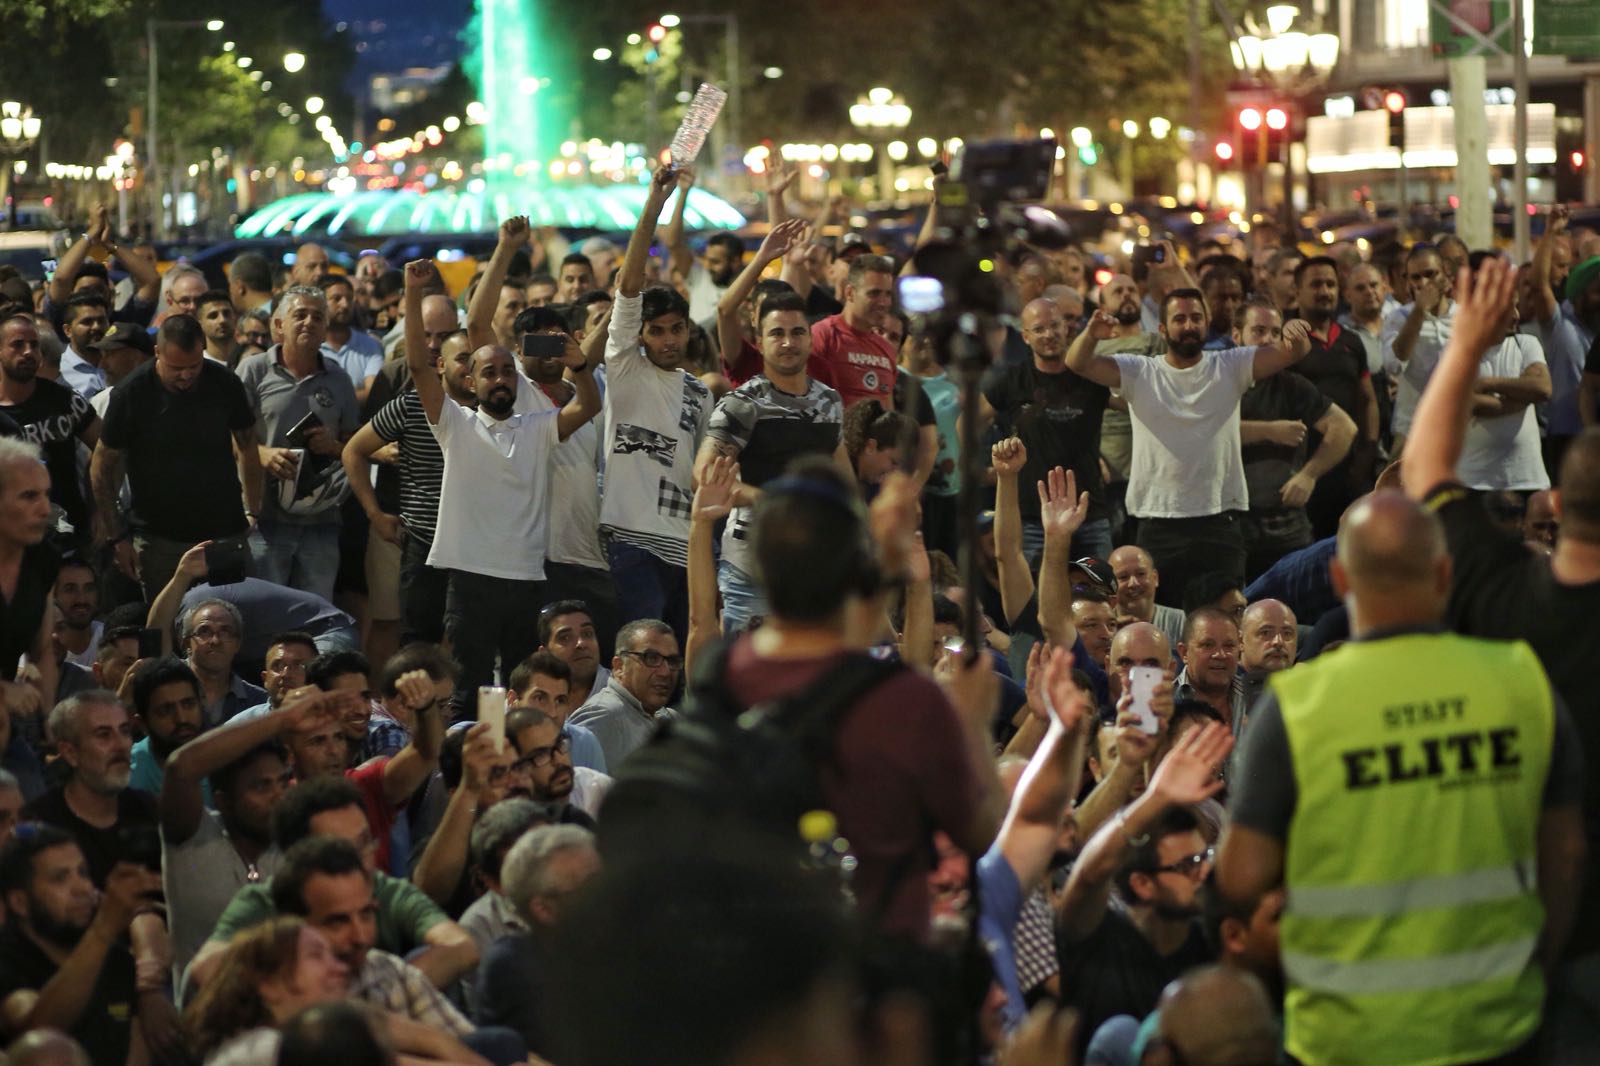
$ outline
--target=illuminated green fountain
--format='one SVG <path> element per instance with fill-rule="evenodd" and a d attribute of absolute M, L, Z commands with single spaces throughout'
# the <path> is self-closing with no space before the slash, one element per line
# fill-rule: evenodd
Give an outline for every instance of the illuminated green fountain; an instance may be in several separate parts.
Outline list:
<path fill-rule="evenodd" d="M 328 190 L 297 193 L 261 208 L 235 228 L 237 237 L 370 237 L 416 233 L 492 233 L 503 218 L 526 214 L 535 225 L 623 233 L 632 229 L 646 198 L 647 167 L 636 150 L 626 159 L 624 145 L 580 141 L 573 119 L 581 86 L 570 64 L 571 51 L 539 0 L 481 0 L 467 37 L 474 44 L 465 65 L 479 87 L 483 111 L 468 120 L 481 120 L 484 148 L 483 163 L 449 184 L 431 173 L 420 183 L 410 178 L 402 188 L 383 187 L 372 173 L 399 175 L 418 159 L 378 159 L 371 150 L 328 181 Z M 685 223 L 692 229 L 738 229 L 746 223 L 741 213 L 715 195 L 695 187 L 686 206 Z"/>

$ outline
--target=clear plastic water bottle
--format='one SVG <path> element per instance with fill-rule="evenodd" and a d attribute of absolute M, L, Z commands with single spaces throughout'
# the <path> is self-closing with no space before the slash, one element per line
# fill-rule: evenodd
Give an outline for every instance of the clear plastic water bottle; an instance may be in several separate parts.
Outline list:
<path fill-rule="evenodd" d="M 810 858 L 817 869 L 830 871 L 836 878 L 841 892 L 849 904 L 855 904 L 851 884 L 858 862 L 849 849 L 849 842 L 838 833 L 837 819 L 831 811 L 818 809 L 809 811 L 801 816 L 798 824 L 799 834 L 806 844 Z"/>

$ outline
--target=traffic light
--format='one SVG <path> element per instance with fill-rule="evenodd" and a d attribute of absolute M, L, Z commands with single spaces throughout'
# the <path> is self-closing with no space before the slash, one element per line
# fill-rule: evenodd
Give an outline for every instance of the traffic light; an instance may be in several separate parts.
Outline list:
<path fill-rule="evenodd" d="M 1266 123 L 1263 109 L 1254 105 L 1241 107 L 1236 114 L 1237 138 L 1237 158 L 1242 170 L 1254 170 L 1263 167 L 1267 159 Z"/>
<path fill-rule="evenodd" d="M 1214 153 L 1220 164 L 1231 165 L 1235 157 L 1235 148 L 1230 140 L 1219 140 L 1214 146 Z"/>
<path fill-rule="evenodd" d="M 1572 168 L 1575 172 L 1583 169 L 1586 160 L 1584 152 L 1580 150 L 1573 150 L 1570 154 L 1570 160 Z"/>
<path fill-rule="evenodd" d="M 650 41 L 656 44 L 660 44 L 665 38 L 667 34 L 667 28 L 659 23 L 652 23 L 647 30 L 647 36 Z"/>
<path fill-rule="evenodd" d="M 1290 114 L 1283 106 L 1269 106 L 1264 113 L 1264 121 L 1268 143 L 1267 156 L 1269 160 L 1280 161 L 1287 161 L 1287 146 L 1290 135 Z"/>
<path fill-rule="evenodd" d="M 1407 104 L 1407 98 L 1404 92 L 1398 89 L 1390 89 L 1383 92 L 1383 107 L 1389 113 L 1389 142 L 1391 147 L 1404 149 L 1404 125 L 1403 114 Z"/>

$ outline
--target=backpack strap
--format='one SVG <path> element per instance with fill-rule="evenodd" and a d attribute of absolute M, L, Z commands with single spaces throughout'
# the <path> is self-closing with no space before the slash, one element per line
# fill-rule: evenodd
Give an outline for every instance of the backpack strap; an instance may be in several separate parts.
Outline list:
<path fill-rule="evenodd" d="M 882 660 L 864 653 L 852 653 L 835 667 L 825 670 L 808 686 L 759 710 L 789 732 L 814 765 L 831 764 L 834 760 L 834 743 L 843 721 L 869 691 L 908 669 L 897 660 Z"/>

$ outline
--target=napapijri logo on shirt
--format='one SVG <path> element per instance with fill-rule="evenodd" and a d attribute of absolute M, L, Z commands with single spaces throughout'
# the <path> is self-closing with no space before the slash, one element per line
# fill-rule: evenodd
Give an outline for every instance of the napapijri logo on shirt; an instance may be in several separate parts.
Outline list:
<path fill-rule="evenodd" d="M 879 387 L 879 379 L 877 373 L 873 371 L 868 371 L 862 375 L 862 384 L 865 389 L 876 391 Z"/>
<path fill-rule="evenodd" d="M 320 386 L 313 391 L 312 398 L 317 406 L 324 409 L 332 408 L 336 402 L 331 390 Z"/>
<path fill-rule="evenodd" d="M 621 455 L 643 453 L 665 467 L 672 467 L 675 455 L 675 441 L 671 438 L 642 427 L 624 423 L 617 426 L 616 438 L 612 454 Z"/>

